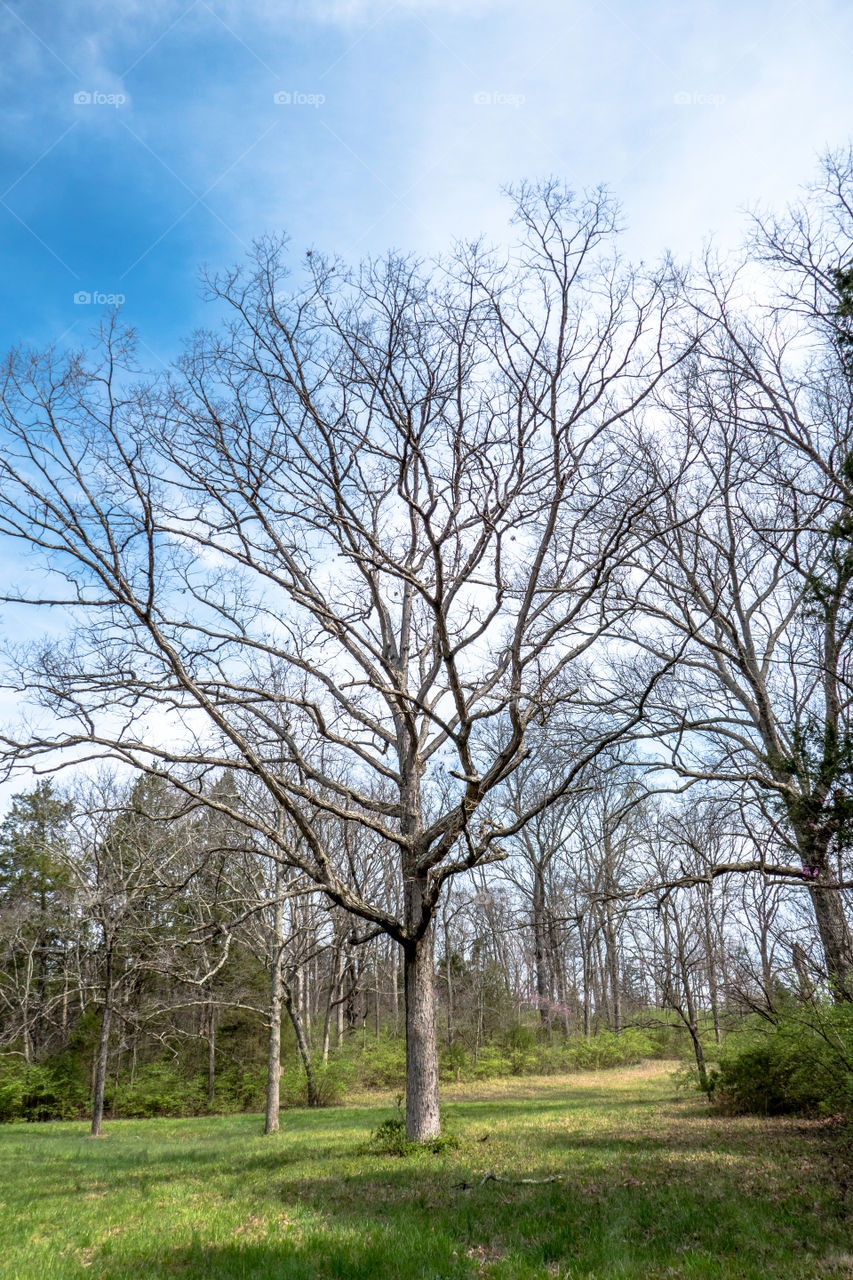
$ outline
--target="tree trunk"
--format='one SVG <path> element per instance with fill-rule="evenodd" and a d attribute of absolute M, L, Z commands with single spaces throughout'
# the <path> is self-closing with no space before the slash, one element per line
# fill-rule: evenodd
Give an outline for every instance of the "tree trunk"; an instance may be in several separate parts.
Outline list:
<path fill-rule="evenodd" d="M 311 1051 L 297 1003 L 293 1000 L 293 994 L 288 984 L 282 981 L 282 993 L 284 1005 L 289 1017 L 295 1033 L 299 1055 L 306 1075 L 307 1095 L 308 1107 L 315 1107 L 319 1105 L 319 1098 Z"/>
<path fill-rule="evenodd" d="M 608 898 L 605 908 L 605 957 L 607 974 L 611 991 L 613 1016 L 612 1015 L 613 1029 L 616 1034 L 622 1033 L 622 1006 L 616 929 L 614 924 L 612 901 Z"/>
<path fill-rule="evenodd" d="M 453 987 L 452 976 L 452 964 L 450 944 L 449 923 L 445 917 L 444 926 L 445 972 L 447 995 L 447 1042 L 449 1048 L 453 1046 L 454 1025 Z"/>
<path fill-rule="evenodd" d="M 677 940 L 679 952 L 679 964 L 681 980 L 684 995 L 686 1016 L 679 1006 L 679 1011 L 687 1026 L 693 1045 L 700 1085 L 704 1093 L 709 1093 L 709 1085 L 705 1061 L 704 1051 L 699 1031 L 698 1021 L 684 949 L 685 945 L 684 939 L 679 929 Z"/>
<path fill-rule="evenodd" d="M 282 978 L 280 952 L 272 969 L 269 1014 L 268 1064 L 266 1090 L 265 1135 L 279 1131 L 281 1056 Z"/>
<path fill-rule="evenodd" d="M 553 920 L 549 915 L 548 928 L 548 937 L 551 972 L 556 984 L 557 998 L 560 1006 L 563 1031 L 566 1038 L 570 1033 L 570 1012 L 564 960 Z"/>
<path fill-rule="evenodd" d="M 211 1110 L 214 1106 L 215 1100 L 216 1050 L 215 1045 L 216 1028 L 215 1011 L 212 1002 L 208 1007 L 207 1039 L 208 1043 L 208 1070 L 207 1095 L 208 1105 Z"/>
<path fill-rule="evenodd" d="M 102 1127 L 110 1031 L 114 996 L 112 974 L 113 957 L 112 948 L 108 947 L 106 954 L 106 960 L 104 984 L 104 1001 L 99 1040 L 96 1058 L 93 1090 L 91 1136 L 95 1137 L 100 1136 Z"/>
<path fill-rule="evenodd" d="M 541 868 L 537 864 L 534 868 L 532 900 L 532 917 L 534 941 L 534 963 L 537 1001 L 541 1025 L 551 1032 L 550 991 L 546 936 L 545 907 L 545 886 Z"/>
<path fill-rule="evenodd" d="M 331 1022 L 336 1000 L 338 1002 L 336 1010 L 340 1011 L 340 1003 L 343 953 L 342 946 L 338 945 L 334 947 L 329 979 L 329 990 L 324 1019 L 322 1058 L 324 1063 L 328 1062 L 330 1043 Z"/>
<path fill-rule="evenodd" d="M 283 993 L 282 964 L 283 934 L 283 869 L 280 862 L 275 863 L 275 897 L 272 946 L 272 962 L 270 968 L 269 1034 L 268 1047 L 268 1063 L 266 1088 L 265 1135 L 279 1131 L 281 1056 L 281 1024 Z"/>
<path fill-rule="evenodd" d="M 827 973 L 836 1002 L 853 1002 L 853 940 L 846 917 L 840 891 L 835 885 L 815 884 L 809 886 L 814 911 L 826 962 Z"/>
<path fill-rule="evenodd" d="M 399 998 L 398 965 L 397 944 L 389 938 L 390 950 L 391 997 L 392 1014 L 393 1018 L 394 1033 L 395 1037 L 399 1030 Z"/>
<path fill-rule="evenodd" d="M 351 956 L 347 964 L 346 975 L 348 986 L 344 1008 L 345 1016 L 346 1032 L 351 1035 L 356 1031 L 358 1021 L 357 1004 L 359 977 L 356 965 Z"/>
<path fill-rule="evenodd" d="M 434 992 L 434 949 L 433 930 L 431 924 L 419 939 L 407 941 L 404 946 L 406 1026 L 406 1134 L 410 1141 L 423 1142 L 440 1134 L 438 1063 Z"/>
<path fill-rule="evenodd" d="M 792 955 L 795 971 L 797 975 L 800 998 L 804 1000 L 810 998 L 812 994 L 812 985 L 809 977 L 807 955 L 800 942 L 795 942 L 793 946 Z"/>

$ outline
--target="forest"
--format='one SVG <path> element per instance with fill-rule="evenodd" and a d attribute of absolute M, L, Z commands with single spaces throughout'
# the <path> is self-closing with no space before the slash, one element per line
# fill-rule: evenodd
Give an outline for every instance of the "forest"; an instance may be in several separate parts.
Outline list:
<path fill-rule="evenodd" d="M 15 791 L 0 828 L 0 1120 L 88 1119 L 96 1136 L 107 1118 L 264 1111 L 269 1134 L 287 1106 L 321 1107 L 378 1087 L 397 1095 L 408 1144 L 441 1143 L 440 1086 L 680 1059 L 682 1079 L 725 1110 L 833 1115 L 853 1107 L 853 941 L 850 928 L 853 830 L 853 151 L 830 154 L 797 205 L 756 217 L 738 256 L 631 265 L 619 254 L 620 211 L 604 189 L 577 195 L 553 180 L 510 191 L 511 246 L 459 243 L 435 263 L 393 253 L 352 265 L 264 238 L 247 265 L 206 279 L 214 316 L 166 377 L 148 374 L 117 314 L 107 316 L 91 349 L 11 353 L 0 390 L 0 538 L 23 572 L 6 601 L 11 634 L 2 677 L 17 712 L 2 728 L 2 750 Z"/>

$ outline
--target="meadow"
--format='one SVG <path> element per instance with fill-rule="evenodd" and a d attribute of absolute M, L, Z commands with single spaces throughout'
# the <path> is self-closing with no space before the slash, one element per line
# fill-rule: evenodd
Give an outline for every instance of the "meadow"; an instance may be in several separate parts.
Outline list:
<path fill-rule="evenodd" d="M 259 1115 L 107 1122 L 103 1139 L 89 1139 L 82 1123 L 11 1124 L 0 1127 L 0 1276 L 23 1280 L 210 1278 L 225 1280 L 468 1280 L 477 1276 L 503 1280 L 654 1280 L 665 1277 L 741 1280 L 853 1277 L 848 1136 L 830 1120 L 715 1116 L 695 1095 L 677 1092 L 668 1064 L 655 1063 L 623 1070 L 444 1087 L 444 1122 L 456 1141 L 436 1153 L 382 1154 L 370 1149 L 370 1133 L 394 1111 L 394 1098 L 374 1095 L 326 1110 L 283 1112 L 281 1133 L 264 1138 Z"/>

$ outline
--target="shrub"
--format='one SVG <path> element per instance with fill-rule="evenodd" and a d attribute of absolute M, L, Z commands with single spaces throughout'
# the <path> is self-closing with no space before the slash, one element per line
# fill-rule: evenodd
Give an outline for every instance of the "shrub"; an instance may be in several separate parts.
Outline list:
<path fill-rule="evenodd" d="M 822 1004 L 791 1006 L 773 1023 L 752 1018 L 742 1031 L 729 1036 L 720 1052 L 718 1069 L 712 1073 L 713 1096 L 718 1105 L 730 1111 L 766 1114 L 830 1114 L 853 1111 L 853 1007 Z"/>
<path fill-rule="evenodd" d="M 331 1106 L 342 1099 L 351 1085 L 355 1074 L 353 1064 L 345 1060 L 332 1060 L 327 1063 L 315 1063 L 314 1072 L 317 1094 L 317 1102 L 319 1106 Z M 304 1107 L 308 1105 L 308 1091 L 306 1075 L 301 1063 L 292 1063 L 282 1070 L 280 1088 L 281 1107 Z"/>
<path fill-rule="evenodd" d="M 0 1058 L 0 1121 L 4 1122 L 19 1119 L 30 1121 L 73 1119 L 85 1114 L 88 1106 L 88 1088 L 84 1073 L 80 1072 L 76 1063 L 67 1054 L 40 1064 L 26 1064 L 19 1058 Z"/>
<path fill-rule="evenodd" d="M 206 1084 L 198 1073 L 187 1077 L 175 1061 L 155 1061 L 139 1067 L 132 1080 L 124 1079 L 105 1101 L 107 1110 L 113 1114 L 128 1118 L 149 1118 L 157 1116 L 169 1116 L 198 1115 L 207 1109 Z"/>
<path fill-rule="evenodd" d="M 444 1150 L 457 1148 L 459 1144 L 458 1136 L 448 1130 L 439 1136 L 421 1143 L 411 1142 L 406 1137 L 405 1118 L 400 1114 L 386 1118 L 371 1134 L 366 1150 L 372 1154 L 387 1155 L 403 1157 L 425 1151 L 431 1154 L 438 1154 Z"/>
<path fill-rule="evenodd" d="M 632 1065 L 654 1055 L 654 1046 L 648 1036 L 642 1032 L 629 1028 L 618 1034 L 604 1029 L 591 1038 L 573 1037 L 564 1043 L 561 1054 L 566 1069 L 583 1070 L 597 1070 Z"/>
<path fill-rule="evenodd" d="M 401 1039 L 385 1037 L 379 1040 L 369 1039 L 364 1045 L 353 1037 L 336 1052 L 334 1059 L 335 1063 L 344 1063 L 352 1083 L 364 1088 L 372 1088 L 402 1090 L 405 1084 L 405 1042 Z"/>

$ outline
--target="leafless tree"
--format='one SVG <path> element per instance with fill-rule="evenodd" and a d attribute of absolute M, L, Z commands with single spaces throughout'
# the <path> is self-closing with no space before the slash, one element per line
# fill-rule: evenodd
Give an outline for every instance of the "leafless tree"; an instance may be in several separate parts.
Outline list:
<path fill-rule="evenodd" d="M 627 627 L 634 593 L 623 567 L 650 494 L 633 442 L 632 422 L 682 353 L 667 344 L 667 323 L 678 293 L 668 269 L 657 276 L 630 271 L 613 253 L 617 212 L 600 191 L 581 199 L 552 183 L 515 192 L 517 244 L 505 257 L 473 244 L 432 268 L 394 256 L 352 270 L 312 253 L 296 288 L 287 280 L 281 244 L 262 243 L 250 272 L 236 271 L 210 286 L 233 317 L 226 331 L 198 336 L 168 387 L 132 383 L 130 342 L 108 326 L 97 358 L 12 355 L 3 380 L 2 533 L 42 553 L 50 584 L 28 602 L 66 610 L 73 638 L 15 652 L 8 681 L 49 713 L 4 735 L 9 757 L 46 768 L 65 757 L 110 756 L 165 777 L 179 763 L 203 772 L 228 766 L 256 778 L 288 820 L 285 836 L 262 813 L 236 815 L 337 904 L 400 944 L 405 978 L 408 1135 L 421 1140 L 439 1132 L 432 923 L 444 884 L 460 873 L 503 857 L 502 838 L 523 826 L 528 814 L 496 824 L 485 803 L 524 759 L 529 725 L 558 701 L 570 701 L 587 740 L 533 807 L 539 812 L 567 791 L 590 759 L 641 720 L 643 696 L 620 702 L 599 651 L 609 635 Z M 399 912 L 375 895 L 324 836 L 329 817 L 396 853 Z"/>
<path fill-rule="evenodd" d="M 848 155 L 827 159 L 823 183 L 783 219 L 759 221 L 749 256 L 738 272 L 712 262 L 691 289 L 700 345 L 665 396 L 666 427 L 648 447 L 657 468 L 659 500 L 649 506 L 651 540 L 640 559 L 645 579 L 641 593 L 649 617 L 663 625 L 648 645 L 659 659 L 670 643 L 689 646 L 676 672 L 658 691 L 651 732 L 670 743 L 668 762 L 685 778 L 712 780 L 755 802 L 776 831 L 776 873 L 808 887 L 828 972 L 838 998 L 853 999 L 853 945 L 841 888 L 850 878 L 845 852 L 853 838 L 853 339 L 850 331 L 853 249 L 853 159 Z"/>

